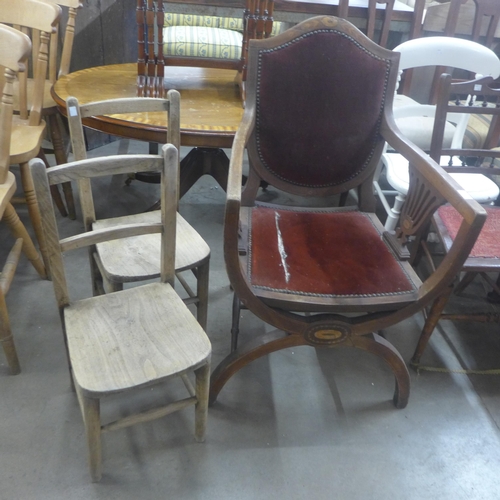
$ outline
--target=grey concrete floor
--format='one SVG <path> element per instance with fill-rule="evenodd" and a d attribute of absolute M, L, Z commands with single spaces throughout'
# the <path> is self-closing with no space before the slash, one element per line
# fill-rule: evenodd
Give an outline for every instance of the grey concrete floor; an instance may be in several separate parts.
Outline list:
<path fill-rule="evenodd" d="M 411 394 L 408 408 L 399 411 L 392 406 L 393 376 L 383 362 L 366 353 L 349 349 L 317 349 L 306 347 L 284 350 L 256 361 L 237 373 L 227 384 L 210 412 L 206 443 L 193 442 L 193 412 L 188 410 L 154 421 L 103 436 L 103 478 L 100 484 L 89 483 L 83 426 L 75 395 L 70 388 L 60 323 L 50 281 L 41 281 L 27 261 L 22 259 L 8 298 L 12 327 L 23 373 L 12 377 L 0 352 L 0 499 L 258 499 L 279 498 L 302 499 L 423 499 L 460 500 L 500 498 L 500 376 L 411 371 Z M 213 367 L 228 353 L 232 298 L 222 256 L 224 193 L 211 177 L 203 177 L 183 199 L 179 210 L 207 241 L 212 249 L 208 333 L 213 345 Z M 497 325 L 464 324 L 441 322 L 422 360 L 425 364 L 454 370 L 500 368 L 500 341 Z M 124 209 L 145 210 L 155 199 L 157 187 L 136 182 L 125 188 L 122 177 L 100 185 L 96 199 L 100 216 L 114 215 Z M 178 385 L 171 383 L 124 399 L 117 395 L 103 404 L 103 420 L 127 414 L 137 407 L 146 407 L 178 393 Z M 415 346 L 423 321 L 421 314 L 383 332 L 408 362 Z M 72 289 L 76 298 L 91 293 L 85 251 L 72 259 Z M 241 341 L 269 328 L 247 311 L 242 312 Z M 108 154 L 129 149 L 128 141 L 120 141 L 93 153 Z M 0 257 L 4 259 L 11 240 L 6 228 L 1 226 Z M 81 221 L 60 220 L 63 233 L 70 234 L 81 227 Z M 19 205 L 18 213 L 29 224 L 25 208 Z M 279 195 L 271 190 L 264 196 L 272 198 Z M 479 285 L 471 295 L 483 293 Z"/>

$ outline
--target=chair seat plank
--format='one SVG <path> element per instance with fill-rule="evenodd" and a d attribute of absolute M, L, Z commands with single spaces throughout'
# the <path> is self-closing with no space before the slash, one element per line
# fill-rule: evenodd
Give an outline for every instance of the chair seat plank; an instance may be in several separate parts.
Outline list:
<path fill-rule="evenodd" d="M 106 277 L 112 282 L 128 282 L 139 281 L 160 276 L 160 234 L 137 237 L 99 243 L 97 247 Z M 175 263 L 176 271 L 183 271 L 201 263 L 210 256 L 210 248 L 203 239 L 181 215 L 177 213 L 176 256 Z M 100 219 L 93 223 L 93 229 L 109 228 L 121 224 L 160 222 L 160 211 L 155 211 L 109 219 Z"/>

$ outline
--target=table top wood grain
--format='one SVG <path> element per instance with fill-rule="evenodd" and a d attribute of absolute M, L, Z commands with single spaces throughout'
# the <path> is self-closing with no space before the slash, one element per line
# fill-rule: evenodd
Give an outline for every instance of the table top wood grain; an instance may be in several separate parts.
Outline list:
<path fill-rule="evenodd" d="M 166 70 L 165 85 L 167 89 L 177 89 L 181 95 L 181 144 L 187 146 L 230 148 L 243 113 L 243 106 L 239 88 L 235 81 L 236 72 L 232 70 L 188 67 L 168 67 Z M 52 94 L 64 115 L 66 97 L 74 96 L 82 103 L 114 98 L 133 97 L 137 91 L 137 67 L 135 63 L 90 68 L 75 72 L 60 78 L 53 87 Z M 160 113 L 137 114 L 96 117 L 84 120 L 85 125 L 97 130 L 122 137 L 161 143 L 165 142 L 166 122 L 164 114 Z"/>

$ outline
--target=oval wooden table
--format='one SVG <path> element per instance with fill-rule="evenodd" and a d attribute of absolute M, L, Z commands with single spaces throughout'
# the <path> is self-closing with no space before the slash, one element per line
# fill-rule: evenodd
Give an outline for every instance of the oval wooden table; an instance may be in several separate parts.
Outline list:
<path fill-rule="evenodd" d="M 180 196 L 182 197 L 201 176 L 207 174 L 212 175 L 222 187 L 226 189 L 229 161 L 222 148 L 230 148 L 243 113 L 243 106 L 239 88 L 235 80 L 236 72 L 232 70 L 188 67 L 167 67 L 165 73 L 164 88 L 178 90 L 181 95 L 181 145 L 195 147 L 181 162 Z M 62 113 L 66 114 L 65 100 L 70 96 L 76 97 L 81 104 L 106 99 L 132 97 L 137 96 L 137 67 L 135 63 L 96 67 L 82 70 L 60 77 L 52 89 L 52 95 Z M 84 125 L 93 129 L 121 137 L 161 144 L 165 142 L 167 124 L 164 113 L 136 113 L 94 117 L 83 120 Z"/>

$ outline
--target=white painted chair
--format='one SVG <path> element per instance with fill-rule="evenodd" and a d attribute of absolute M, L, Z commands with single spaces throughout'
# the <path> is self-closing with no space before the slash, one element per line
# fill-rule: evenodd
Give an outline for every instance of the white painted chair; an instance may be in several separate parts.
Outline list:
<path fill-rule="evenodd" d="M 406 69 L 430 66 L 439 66 L 466 70 L 478 76 L 491 76 L 496 79 L 500 74 L 500 61 L 493 51 L 475 42 L 447 37 L 430 37 L 416 39 L 405 42 L 393 50 L 401 53 L 399 70 L 401 75 Z M 391 231 L 395 228 L 401 207 L 408 189 L 408 164 L 395 154 L 389 151 L 384 154 L 374 181 L 374 187 L 388 215 L 385 227 Z M 422 149 L 429 151 L 434 125 L 435 105 L 420 104 L 408 96 L 397 93 L 394 100 L 394 112 L 397 124 L 403 134 Z M 458 113 L 454 118 L 450 116 L 445 127 L 443 147 L 450 147 L 453 143 L 457 148 L 461 147 L 468 124 L 468 115 Z M 487 203 L 498 196 L 498 188 L 489 178 L 477 175 L 474 179 L 474 188 L 471 194 L 479 203 Z M 386 176 L 392 190 L 383 190 L 379 183 L 380 172 L 386 168 Z M 458 183 L 465 182 L 468 189 L 472 187 L 471 180 L 467 174 L 457 174 L 464 177 L 457 179 Z M 395 203 L 392 208 L 386 196 L 396 195 Z"/>

